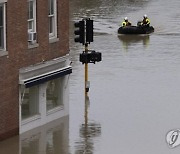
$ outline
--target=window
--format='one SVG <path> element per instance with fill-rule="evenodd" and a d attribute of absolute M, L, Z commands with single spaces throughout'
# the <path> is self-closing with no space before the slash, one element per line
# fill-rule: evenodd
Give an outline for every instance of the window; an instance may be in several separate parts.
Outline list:
<path fill-rule="evenodd" d="M 63 86 L 64 88 L 63 83 L 64 77 L 59 78 L 54 80 L 49 81 L 47 85 L 46 94 L 47 108 L 46 106 L 47 110 L 47 111 L 51 110 L 55 108 L 63 105 Z"/>
<path fill-rule="evenodd" d="M 34 86 L 30 88 L 24 88 L 26 89 L 21 88 L 22 106 L 21 104 L 21 114 L 22 120 L 26 119 L 39 114 L 39 88 L 38 86 Z"/>
<path fill-rule="evenodd" d="M 33 43 L 37 42 L 36 41 L 36 0 L 29 0 L 28 3 L 28 42 Z"/>
<path fill-rule="evenodd" d="M 6 50 L 6 38 L 5 33 L 6 35 L 5 30 L 6 30 L 5 27 L 5 21 L 6 23 L 5 18 L 5 3 L 0 3 L 0 50 Z"/>
<path fill-rule="evenodd" d="M 56 17 L 57 19 L 56 14 L 56 6 L 57 8 L 56 4 L 56 0 L 48 0 L 49 6 L 49 15 L 48 13 L 49 21 L 49 37 L 52 38 L 57 37 L 57 24 Z"/>

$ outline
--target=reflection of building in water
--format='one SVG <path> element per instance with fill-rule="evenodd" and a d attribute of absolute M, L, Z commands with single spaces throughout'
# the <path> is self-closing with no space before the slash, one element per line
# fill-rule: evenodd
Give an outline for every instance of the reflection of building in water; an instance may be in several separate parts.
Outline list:
<path fill-rule="evenodd" d="M 89 122 L 88 119 L 88 109 L 89 99 L 90 98 L 86 97 L 85 104 L 85 116 L 84 114 L 85 119 L 85 123 L 81 125 L 80 130 L 80 139 L 77 143 L 76 141 L 76 150 L 75 154 L 93 154 L 94 148 L 94 144 L 93 140 L 95 137 L 99 137 L 101 134 L 101 125 L 98 123 L 97 123 L 94 121 Z"/>
<path fill-rule="evenodd" d="M 20 136 L 20 154 L 37 154 L 41 153 L 46 154 L 67 154 L 68 152 L 69 141 L 68 140 L 69 136 L 68 132 L 69 128 L 69 121 L 68 117 L 65 117 L 58 120 L 52 122 L 44 126 L 25 133 Z"/>
<path fill-rule="evenodd" d="M 148 34 L 146 35 L 118 35 L 119 40 L 122 42 L 124 48 L 127 50 L 130 45 L 134 43 L 142 42 L 144 47 L 147 47 L 149 43 L 150 37 Z"/>
<path fill-rule="evenodd" d="M 69 152 L 69 117 L 67 116 L 65 117 L 64 117 L 49 123 L 45 125 L 26 132 L 20 135 L 5 141 L 1 142 L 0 143 L 0 153 L 5 154 L 55 154 L 68 154 Z"/>

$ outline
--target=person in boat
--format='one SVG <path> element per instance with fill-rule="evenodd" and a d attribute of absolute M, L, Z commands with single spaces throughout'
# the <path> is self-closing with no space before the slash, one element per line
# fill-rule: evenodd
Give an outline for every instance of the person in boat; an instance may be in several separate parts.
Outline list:
<path fill-rule="evenodd" d="M 142 26 L 146 26 L 149 27 L 150 25 L 150 21 L 146 14 L 143 16 L 142 25 Z"/>
<path fill-rule="evenodd" d="M 122 21 L 122 25 L 123 27 L 127 26 L 131 26 L 131 22 L 129 22 L 127 17 L 125 17 L 123 23 Z"/>

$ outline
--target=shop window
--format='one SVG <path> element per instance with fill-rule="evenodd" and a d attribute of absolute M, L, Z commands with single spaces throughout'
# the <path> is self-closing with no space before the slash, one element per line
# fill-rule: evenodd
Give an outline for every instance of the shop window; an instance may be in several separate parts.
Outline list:
<path fill-rule="evenodd" d="M 49 81 L 47 85 L 46 94 L 46 95 L 47 107 L 46 105 L 47 111 L 48 111 L 61 106 L 63 105 L 63 83 L 64 77 L 59 78 L 54 80 Z"/>
<path fill-rule="evenodd" d="M 32 86 L 34 87 L 26 88 L 21 88 L 21 94 L 22 100 L 21 98 L 22 103 L 21 108 L 21 114 L 22 120 L 32 117 L 39 114 L 39 87 L 37 86 Z"/>

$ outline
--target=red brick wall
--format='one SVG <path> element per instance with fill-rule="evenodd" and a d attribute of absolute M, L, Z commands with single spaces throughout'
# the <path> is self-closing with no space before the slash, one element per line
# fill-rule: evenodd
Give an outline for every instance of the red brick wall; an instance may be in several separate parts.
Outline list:
<path fill-rule="evenodd" d="M 8 56 L 0 56 L 0 140 L 13 135 L 18 134 L 19 124 L 19 84 L 18 86 L 19 78 L 19 69 L 33 64 L 41 62 L 43 60 L 48 60 L 65 55 L 69 52 L 69 4 L 68 0 L 57 0 L 58 8 L 58 20 L 57 18 L 58 26 L 58 35 L 59 41 L 54 43 L 49 43 L 48 24 L 48 0 L 37 0 L 37 32 L 38 42 L 39 46 L 36 48 L 28 49 L 27 34 L 27 0 L 8 0 L 7 5 L 7 46 Z"/>

